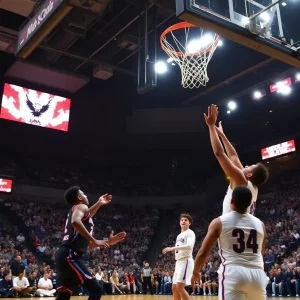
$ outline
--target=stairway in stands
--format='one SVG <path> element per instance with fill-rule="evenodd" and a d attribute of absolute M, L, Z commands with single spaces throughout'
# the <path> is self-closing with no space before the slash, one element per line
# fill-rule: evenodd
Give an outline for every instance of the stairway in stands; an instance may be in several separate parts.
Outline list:
<path fill-rule="evenodd" d="M 147 251 L 146 261 L 149 262 L 150 266 L 154 267 L 159 254 L 161 253 L 162 249 L 162 244 L 169 232 L 170 228 L 170 221 L 169 221 L 173 215 L 173 211 L 171 210 L 166 210 L 160 213 L 160 220 L 158 225 L 150 247 L 148 253 Z"/>

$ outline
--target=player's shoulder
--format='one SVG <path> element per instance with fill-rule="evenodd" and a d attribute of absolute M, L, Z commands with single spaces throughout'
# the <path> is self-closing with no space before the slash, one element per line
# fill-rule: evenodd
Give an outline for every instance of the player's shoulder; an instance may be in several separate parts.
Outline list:
<path fill-rule="evenodd" d="M 88 206 L 85 204 L 81 204 L 83 203 L 75 205 L 72 207 L 72 212 L 76 211 L 74 210 L 79 210 L 85 212 L 89 211 L 88 210 Z"/>
<path fill-rule="evenodd" d="M 257 217 L 249 213 L 247 213 L 247 216 L 248 218 L 253 220 L 253 221 L 262 223 L 262 221 Z"/>
<path fill-rule="evenodd" d="M 195 235 L 194 231 L 192 229 L 188 229 L 187 232 L 188 234 Z"/>

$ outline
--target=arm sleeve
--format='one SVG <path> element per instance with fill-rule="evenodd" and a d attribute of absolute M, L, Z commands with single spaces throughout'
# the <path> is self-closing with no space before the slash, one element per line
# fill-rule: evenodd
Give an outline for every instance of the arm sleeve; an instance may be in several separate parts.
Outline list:
<path fill-rule="evenodd" d="M 18 277 L 14 278 L 13 283 L 13 287 L 18 287 L 17 284 L 17 278 Z"/>
<path fill-rule="evenodd" d="M 25 283 L 26 287 L 29 287 L 29 282 L 27 278 L 25 278 Z"/>
<path fill-rule="evenodd" d="M 44 278 L 40 278 L 38 282 L 38 289 L 40 286 L 44 286 L 44 282 L 41 280 Z"/>
<path fill-rule="evenodd" d="M 189 232 L 187 235 L 187 240 L 186 244 L 178 247 L 174 247 L 176 248 L 176 252 L 178 250 L 192 250 L 194 246 L 195 242 L 195 234 L 193 232 Z"/>

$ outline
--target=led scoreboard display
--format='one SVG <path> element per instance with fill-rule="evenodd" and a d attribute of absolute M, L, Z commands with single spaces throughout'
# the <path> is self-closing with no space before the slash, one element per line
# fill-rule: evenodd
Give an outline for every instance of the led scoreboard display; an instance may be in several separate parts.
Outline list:
<path fill-rule="evenodd" d="M 295 141 L 294 140 L 291 140 L 275 145 L 265 148 L 261 149 L 261 151 L 262 159 L 264 160 L 279 156 L 285 154 L 296 151 L 295 145 Z"/>

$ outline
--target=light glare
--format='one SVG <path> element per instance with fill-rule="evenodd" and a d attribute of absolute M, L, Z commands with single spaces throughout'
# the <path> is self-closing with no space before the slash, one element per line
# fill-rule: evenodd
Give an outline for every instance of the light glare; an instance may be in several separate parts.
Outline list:
<path fill-rule="evenodd" d="M 283 95 L 289 95 L 291 92 L 291 88 L 290 86 L 282 85 L 281 85 L 278 90 L 278 94 L 279 93 Z"/>
<path fill-rule="evenodd" d="M 246 25 L 249 24 L 249 19 L 247 17 L 243 17 L 242 20 L 242 24 Z"/>
<path fill-rule="evenodd" d="M 268 23 L 270 21 L 270 17 L 269 13 L 267 13 L 266 11 L 264 12 L 261 14 L 260 13 L 260 18 L 266 23 Z"/>
<path fill-rule="evenodd" d="M 213 41 L 213 37 L 211 34 L 207 34 L 198 39 L 192 40 L 188 43 L 187 48 L 188 52 L 191 53 L 196 53 L 200 51 L 211 44 Z"/>
<path fill-rule="evenodd" d="M 232 101 L 231 100 L 228 104 L 228 108 L 231 110 L 235 110 L 237 106 L 236 102 Z"/>
<path fill-rule="evenodd" d="M 286 2 L 282 2 L 282 6 L 287 6 L 287 3 Z"/>
<path fill-rule="evenodd" d="M 262 94 L 260 91 L 256 91 L 253 93 L 254 99 L 258 99 L 262 98 L 263 95 Z"/>
<path fill-rule="evenodd" d="M 297 73 L 296 76 L 296 80 L 299 81 L 300 81 L 300 73 Z"/>
<path fill-rule="evenodd" d="M 232 112 L 229 110 L 227 110 L 227 114 L 230 114 Z"/>
<path fill-rule="evenodd" d="M 158 74 L 162 74 L 166 72 L 167 71 L 167 67 L 166 63 L 162 61 L 157 61 L 159 62 L 155 63 L 155 70 Z"/>
<path fill-rule="evenodd" d="M 170 63 L 174 61 L 175 60 L 171 57 L 169 58 L 168 58 L 167 62 Z"/>
<path fill-rule="evenodd" d="M 223 42 L 224 41 L 220 40 L 218 42 L 218 47 L 219 47 L 223 46 Z"/>

